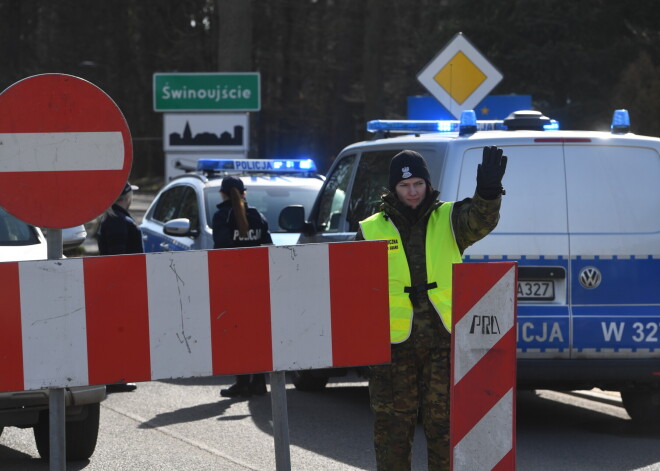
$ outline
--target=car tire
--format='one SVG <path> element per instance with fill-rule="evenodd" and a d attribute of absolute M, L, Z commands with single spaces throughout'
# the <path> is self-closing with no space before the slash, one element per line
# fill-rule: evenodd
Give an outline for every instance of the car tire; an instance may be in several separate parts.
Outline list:
<path fill-rule="evenodd" d="M 89 459 L 92 455 L 96 446 L 98 435 L 100 419 L 100 403 L 85 405 L 85 416 L 82 420 L 66 421 L 66 457 L 67 461 L 77 461 Z M 50 445 L 49 440 L 49 415 L 48 410 L 41 412 L 38 424 L 34 426 L 34 436 L 38 452 L 42 459 L 49 460 Z"/>
<path fill-rule="evenodd" d="M 315 392 L 322 391 L 326 386 L 329 378 L 326 376 L 316 375 L 308 371 L 292 371 L 292 382 L 297 390 L 307 392 Z"/>
<path fill-rule="evenodd" d="M 654 390 L 627 390 L 621 392 L 622 403 L 628 414 L 635 423 L 646 426 L 651 425 L 660 426 L 660 391 Z"/>

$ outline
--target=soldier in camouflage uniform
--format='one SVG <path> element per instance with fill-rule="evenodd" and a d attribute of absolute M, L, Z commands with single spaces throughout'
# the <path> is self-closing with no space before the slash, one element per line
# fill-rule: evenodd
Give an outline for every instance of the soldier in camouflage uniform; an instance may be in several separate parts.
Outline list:
<path fill-rule="evenodd" d="M 378 470 L 402 471 L 411 468 L 412 445 L 419 412 L 427 441 L 429 470 L 449 470 L 449 444 L 450 326 L 445 327 L 446 318 L 442 318 L 428 294 L 434 280 L 427 280 L 427 229 L 431 216 L 443 203 L 437 200 L 439 193 L 431 187 L 429 173 L 424 158 L 415 151 L 403 151 L 393 158 L 390 165 L 389 192 L 383 195 L 380 210 L 385 221 L 391 220 L 399 234 L 398 243 L 402 244 L 409 267 L 411 287 L 406 287 L 412 306 L 412 318 L 403 339 L 392 342 L 391 364 L 371 367 L 369 386 L 371 407 L 375 417 L 374 440 Z M 477 189 L 474 197 L 454 203 L 448 216 L 451 220 L 450 237 L 461 255 L 466 248 L 484 237 L 497 226 L 503 189 L 501 182 L 506 166 L 507 158 L 498 147 L 485 147 L 482 160 L 477 170 Z M 362 221 L 355 240 L 377 238 L 364 224 L 375 216 Z M 451 265 L 452 257 L 439 253 L 441 262 Z M 392 302 L 392 262 L 390 258 L 390 305 Z"/>

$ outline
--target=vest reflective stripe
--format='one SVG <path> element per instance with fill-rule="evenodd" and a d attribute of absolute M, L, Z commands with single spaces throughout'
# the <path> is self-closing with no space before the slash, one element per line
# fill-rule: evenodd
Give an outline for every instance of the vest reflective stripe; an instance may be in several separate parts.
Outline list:
<path fill-rule="evenodd" d="M 413 307 L 408 294 L 403 289 L 411 285 L 410 271 L 398 230 L 389 218 L 385 218 L 383 212 L 379 212 L 360 222 L 362 233 L 366 240 L 380 240 L 384 239 L 388 241 L 388 260 L 391 343 L 399 343 L 405 341 L 410 335 L 412 323 Z M 447 330 L 451 332 L 452 264 L 461 262 L 461 255 L 455 240 L 451 223 L 451 211 L 454 204 L 448 202 L 443 204 L 432 213 L 428 221 L 426 237 L 426 266 L 428 283 L 437 283 L 437 287 L 428 291 L 429 297 Z"/>

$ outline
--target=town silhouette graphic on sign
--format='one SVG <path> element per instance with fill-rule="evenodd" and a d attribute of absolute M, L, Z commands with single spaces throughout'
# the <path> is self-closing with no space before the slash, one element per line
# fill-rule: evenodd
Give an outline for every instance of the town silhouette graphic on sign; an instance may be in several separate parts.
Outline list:
<path fill-rule="evenodd" d="M 243 145 L 243 135 L 244 131 L 243 126 L 234 126 L 234 132 L 233 136 L 229 131 L 222 131 L 219 135 L 211 132 L 204 132 L 193 135 L 188 121 L 186 124 L 182 135 L 176 132 L 169 134 L 169 144 L 172 146 L 238 146 Z"/>

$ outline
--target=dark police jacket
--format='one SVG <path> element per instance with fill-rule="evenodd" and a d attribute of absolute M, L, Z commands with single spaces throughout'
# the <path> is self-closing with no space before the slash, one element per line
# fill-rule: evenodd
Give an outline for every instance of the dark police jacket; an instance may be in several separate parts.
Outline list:
<path fill-rule="evenodd" d="M 255 208 L 249 207 L 246 203 L 246 214 L 249 226 L 248 234 L 245 238 L 241 238 L 239 232 L 232 209 L 231 201 L 227 200 L 217 205 L 218 211 L 214 214 L 212 224 L 214 244 L 214 248 L 226 248 L 249 247 L 258 246 L 264 244 L 272 244 L 272 241 L 267 222 L 264 216 Z"/>
<path fill-rule="evenodd" d="M 99 255 L 131 254 L 144 252 L 143 247 L 142 234 L 139 228 L 128 212 L 120 206 L 113 204 L 112 209 L 116 216 L 106 214 L 101 221 L 96 235 L 98 243 Z"/>

